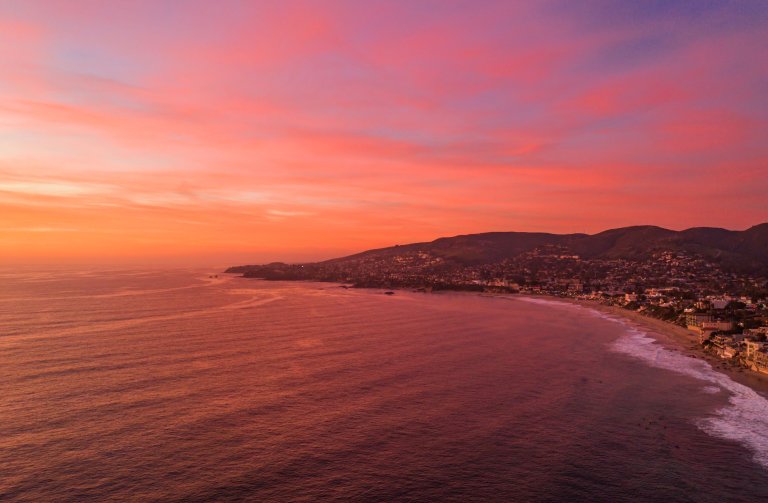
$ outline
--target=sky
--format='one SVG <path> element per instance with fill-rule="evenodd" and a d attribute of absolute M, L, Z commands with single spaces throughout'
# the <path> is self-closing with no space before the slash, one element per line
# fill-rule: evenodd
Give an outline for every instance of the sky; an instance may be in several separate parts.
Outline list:
<path fill-rule="evenodd" d="M 627 225 L 650 224 L 676 229 L 707 225 L 741 230 L 768 220 L 768 2 L 760 1 L 358 1 L 162 1 L 0 0 L 0 263 L 246 263 L 318 260 L 383 246 L 486 231 L 594 232 Z"/>

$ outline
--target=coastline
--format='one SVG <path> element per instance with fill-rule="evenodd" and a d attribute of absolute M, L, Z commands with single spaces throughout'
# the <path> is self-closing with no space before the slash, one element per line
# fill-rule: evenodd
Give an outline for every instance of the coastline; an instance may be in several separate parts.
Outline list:
<path fill-rule="evenodd" d="M 708 352 L 698 343 L 698 334 L 680 326 L 616 306 L 604 304 L 596 301 L 546 295 L 514 294 L 505 294 L 481 292 L 445 290 L 447 291 L 430 292 L 431 294 L 460 293 L 491 297 L 512 299 L 520 297 L 566 303 L 589 309 L 620 318 L 632 325 L 640 327 L 659 344 L 666 349 L 682 353 L 689 357 L 703 360 L 710 364 L 713 369 L 726 375 L 734 381 L 744 385 L 768 397 L 768 374 L 759 373 L 731 363 Z M 359 289 L 373 289 L 388 290 L 384 288 L 351 286 L 333 281 L 326 282 L 341 287 Z M 396 291 L 414 291 L 408 288 L 397 287 L 389 289 Z"/>
<path fill-rule="evenodd" d="M 702 359 L 710 364 L 713 369 L 726 375 L 734 381 L 747 386 L 764 395 L 768 395 L 768 375 L 752 371 L 731 363 L 708 352 L 698 343 L 698 334 L 680 326 L 624 309 L 620 307 L 602 304 L 594 301 L 545 296 L 532 296 L 532 298 L 544 298 L 568 303 L 595 310 L 599 312 L 621 318 L 631 325 L 638 326 L 645 331 L 661 345 L 667 349 L 683 353 L 692 358 Z"/>

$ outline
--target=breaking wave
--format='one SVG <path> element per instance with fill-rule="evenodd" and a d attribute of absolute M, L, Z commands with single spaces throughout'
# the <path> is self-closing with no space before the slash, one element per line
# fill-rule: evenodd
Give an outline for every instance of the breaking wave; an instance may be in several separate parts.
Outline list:
<path fill-rule="evenodd" d="M 696 421 L 696 425 L 705 432 L 716 437 L 737 442 L 749 449 L 754 455 L 753 460 L 768 470 L 768 400 L 749 387 L 733 381 L 729 376 L 714 370 L 709 363 L 664 348 L 644 331 L 629 325 L 622 320 L 596 312 L 602 318 L 624 324 L 627 328 L 627 333 L 612 344 L 612 350 L 629 355 L 653 366 L 689 376 L 707 383 L 702 391 L 709 393 L 716 393 L 722 390 L 729 394 L 729 404 L 717 410 L 710 416 Z"/>

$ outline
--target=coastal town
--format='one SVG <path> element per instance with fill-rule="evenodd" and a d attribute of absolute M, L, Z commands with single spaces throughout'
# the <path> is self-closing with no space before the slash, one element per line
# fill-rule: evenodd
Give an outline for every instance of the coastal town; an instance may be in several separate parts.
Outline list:
<path fill-rule="evenodd" d="M 405 250 L 401 253 L 363 255 L 340 261 L 290 265 L 281 263 L 232 269 L 228 272 L 243 272 L 244 276 L 276 280 L 311 280 L 339 282 L 358 287 L 387 288 L 405 288 L 423 292 L 454 290 L 551 296 L 596 302 L 625 309 L 686 328 L 698 335 L 698 342 L 708 352 L 736 366 L 768 375 L 768 280 L 765 276 L 723 269 L 716 261 L 688 252 L 660 250 L 642 260 L 630 259 L 582 258 L 563 247 L 546 245 L 494 263 L 461 264 L 422 250 Z"/>

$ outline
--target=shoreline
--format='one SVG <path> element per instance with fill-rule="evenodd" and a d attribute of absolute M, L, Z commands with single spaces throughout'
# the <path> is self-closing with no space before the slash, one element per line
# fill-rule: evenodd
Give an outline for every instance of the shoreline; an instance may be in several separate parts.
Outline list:
<path fill-rule="evenodd" d="M 567 303 L 621 318 L 632 325 L 638 326 L 645 331 L 662 346 L 666 349 L 682 353 L 689 357 L 703 360 L 710 364 L 713 369 L 726 375 L 734 381 L 749 387 L 762 394 L 768 395 L 768 374 L 762 374 L 728 362 L 728 361 L 706 351 L 698 342 L 698 334 L 680 326 L 616 306 L 603 304 L 594 301 L 546 296 L 528 296 L 532 298 L 544 298 Z"/>
<path fill-rule="evenodd" d="M 710 364 L 713 369 L 726 375 L 734 381 L 749 387 L 755 391 L 768 397 L 768 374 L 759 373 L 731 363 L 708 352 L 698 343 L 698 334 L 678 325 L 622 308 L 618 306 L 603 304 L 597 301 L 547 295 L 492 293 L 455 290 L 428 292 L 432 294 L 455 293 L 473 294 L 483 297 L 514 299 L 520 297 L 566 303 L 618 317 L 632 325 L 639 326 L 660 345 L 666 349 L 682 353 L 689 357 L 703 360 Z M 350 286 L 348 284 L 331 281 L 319 281 L 349 289 L 372 290 L 390 290 L 417 293 L 421 293 L 410 288 L 398 287 L 391 288 Z M 296 280 L 286 280 L 292 282 Z"/>
<path fill-rule="evenodd" d="M 514 299 L 519 297 L 565 303 L 596 311 L 620 318 L 631 326 L 638 326 L 665 349 L 683 354 L 688 357 L 706 361 L 716 371 L 727 375 L 731 380 L 746 386 L 763 395 L 768 397 L 768 374 L 759 373 L 729 362 L 707 351 L 698 343 L 698 334 L 684 327 L 617 306 L 605 304 L 592 300 L 578 299 L 546 295 L 514 294 L 479 292 L 440 291 L 431 293 L 459 293 L 474 294 L 482 297 Z M 407 289 L 395 288 L 396 291 L 408 291 Z"/>

